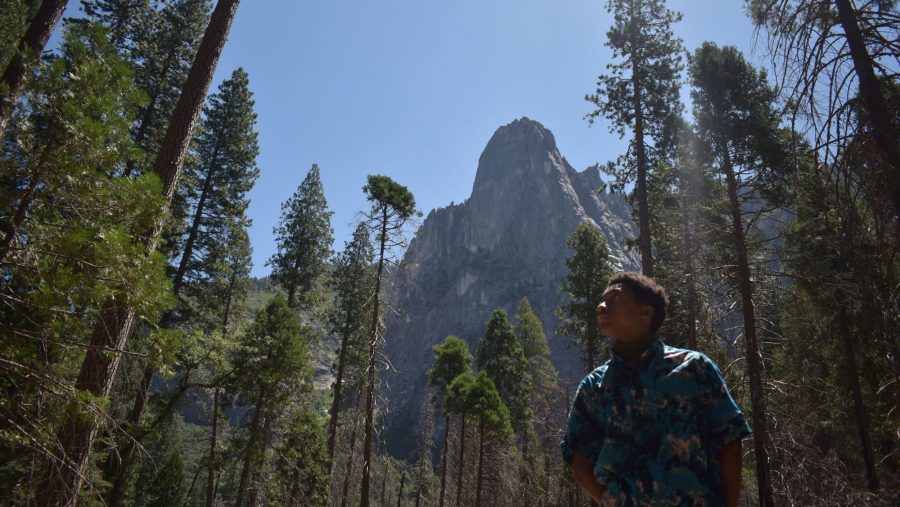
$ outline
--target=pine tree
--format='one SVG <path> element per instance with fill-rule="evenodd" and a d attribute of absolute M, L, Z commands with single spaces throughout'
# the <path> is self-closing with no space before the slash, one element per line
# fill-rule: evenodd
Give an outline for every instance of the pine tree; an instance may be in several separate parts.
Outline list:
<path fill-rule="evenodd" d="M 774 104 L 776 93 L 766 82 L 765 74 L 751 67 L 735 47 L 719 48 L 711 43 L 704 43 L 695 53 L 691 61 L 692 95 L 699 138 L 705 145 L 713 169 L 725 179 L 731 230 L 728 247 L 736 259 L 736 268 L 729 278 L 740 294 L 747 367 L 750 383 L 754 441 L 760 503 L 766 505 L 773 505 L 771 474 L 769 466 L 769 441 L 766 418 L 765 395 L 763 388 L 763 368 L 754 303 L 753 269 L 748 251 L 746 227 L 743 213 L 745 200 L 752 198 L 761 199 L 774 198 L 770 190 L 776 189 L 789 161 L 779 125 L 779 116 Z"/>
<path fill-rule="evenodd" d="M 87 25 L 66 30 L 59 56 L 45 61 L 25 91 L 30 110 L 16 115 L 7 131 L 15 142 L 4 145 L 0 172 L 12 185 L 4 188 L 3 215 L 10 220 L 3 223 L 3 278 L 0 288 L 5 302 L 0 317 L 4 323 L 0 351 L 7 382 L 19 378 L 4 391 L 3 412 L 15 429 L 2 437 L 4 449 L 17 449 L 24 445 L 34 446 L 33 465 L 29 465 L 30 483 L 16 487 L 25 498 L 36 486 L 40 458 L 48 457 L 55 445 L 48 429 L 60 420 L 69 402 L 73 411 L 96 409 L 98 400 L 74 393 L 72 365 L 81 360 L 87 347 L 84 339 L 106 298 L 124 289 L 129 293 L 123 298 L 135 306 L 136 315 L 153 319 L 171 301 L 160 255 L 146 256 L 137 234 L 152 225 L 164 210 L 159 181 L 152 175 L 128 181 L 109 180 L 104 169 L 127 158 L 133 150 L 127 131 L 139 100 L 126 64 L 116 56 L 101 27 Z"/>
<path fill-rule="evenodd" d="M 175 109 L 152 171 L 162 182 L 161 194 L 167 203 L 171 200 L 197 117 L 211 80 L 240 0 L 220 0 L 216 6 Z M 118 299 L 108 298 L 103 305 L 90 341 L 90 348 L 82 364 L 76 388 L 101 398 L 108 395 L 125 345 L 135 322 L 135 309 L 124 294 Z M 60 445 L 57 451 L 60 459 L 67 459 L 73 466 L 61 470 L 49 465 L 37 499 L 38 503 L 70 505 L 74 502 L 83 480 L 83 473 L 99 424 L 94 416 L 84 417 L 73 413 L 59 425 L 58 434 Z M 138 234 L 145 242 L 148 253 L 154 252 L 163 221 L 154 218 L 156 225 Z"/>
<path fill-rule="evenodd" d="M 233 389 L 243 402 L 253 407 L 243 452 L 240 478 L 235 505 L 239 507 L 248 503 L 256 488 L 254 478 L 261 472 L 264 457 L 275 421 L 282 416 L 286 402 L 301 390 L 311 390 L 311 373 L 308 367 L 311 344 L 315 342 L 311 331 L 304 327 L 296 313 L 289 308 L 285 299 L 276 295 L 257 316 L 255 321 L 243 337 L 239 351 L 234 359 L 235 369 Z"/>
<path fill-rule="evenodd" d="M 382 338 L 381 309 L 382 287 L 385 263 L 390 248 L 395 247 L 402 238 L 402 228 L 416 213 L 414 197 L 407 188 L 396 183 L 388 177 L 379 175 L 370 175 L 363 190 L 367 198 L 372 204 L 372 208 L 366 216 L 370 227 L 375 231 L 378 242 L 378 260 L 374 292 L 372 296 L 372 314 L 368 334 L 369 345 L 367 363 L 365 423 L 363 450 L 363 474 L 361 488 L 361 506 L 368 507 L 370 500 L 370 475 L 372 443 L 374 428 L 374 398 L 377 378 L 376 373 L 376 357 Z"/>
<path fill-rule="evenodd" d="M 596 226 L 586 223 L 581 223 L 566 240 L 567 247 L 575 253 L 565 261 L 569 271 L 563 290 L 568 294 L 568 302 L 556 310 L 561 319 L 557 334 L 576 337 L 577 341 L 584 349 L 584 363 L 586 371 L 590 371 L 600 364 L 600 335 L 596 320 L 596 309 L 600 302 L 607 282 L 612 273 L 606 241 Z"/>
<path fill-rule="evenodd" d="M 334 385 L 334 390 L 327 433 L 328 467 L 330 473 L 333 467 L 334 451 L 338 426 L 338 417 L 343 395 L 343 389 L 346 374 L 361 375 L 363 368 L 364 357 L 362 352 L 364 348 L 363 335 L 367 319 L 370 293 L 374 283 L 373 261 L 374 253 L 370 240 L 368 227 L 361 222 L 355 230 L 352 240 L 345 245 L 345 249 L 336 259 L 334 273 L 335 289 L 337 302 L 330 316 L 330 322 L 334 330 L 340 333 L 341 343 L 338 353 Z"/>
<path fill-rule="evenodd" d="M 318 166 L 314 164 L 296 192 L 283 205 L 279 224 L 274 230 L 277 246 L 277 250 L 266 264 L 272 267 L 271 278 L 286 291 L 288 304 L 293 308 L 312 309 L 320 297 L 318 293 L 327 270 L 327 261 L 333 239 L 333 231 L 330 224 L 330 220 L 333 213 L 327 209 L 327 204 L 322 187 Z"/>
<path fill-rule="evenodd" d="M 493 383 L 509 412 L 513 425 L 517 430 L 521 429 L 527 416 L 527 404 L 530 393 L 531 378 L 529 374 L 527 361 L 520 342 L 516 335 L 515 330 L 502 309 L 495 309 L 486 327 L 485 335 L 479 343 L 476 354 L 476 362 L 479 370 L 486 373 Z"/>
<path fill-rule="evenodd" d="M 442 442 L 441 473 L 441 487 L 439 499 L 439 506 L 443 507 L 446 489 L 446 478 L 448 467 L 447 461 L 448 455 L 448 441 L 450 426 L 450 409 L 446 398 L 449 385 L 460 375 L 471 370 L 471 365 L 473 358 L 465 341 L 453 335 L 446 337 L 443 343 L 432 347 L 435 357 L 434 367 L 428 371 L 429 385 L 438 390 L 437 400 L 441 403 L 444 419 L 444 434 Z"/>
<path fill-rule="evenodd" d="M 173 276 L 173 293 L 181 302 L 178 308 L 164 318 L 163 326 L 170 327 L 177 321 L 190 321 L 192 316 L 212 313 L 214 322 L 218 320 L 218 309 L 203 299 L 211 280 L 228 274 L 219 274 L 216 270 L 230 267 L 218 261 L 229 247 L 242 245 L 228 243 L 236 231 L 249 225 L 245 212 L 249 202 L 245 195 L 252 187 L 258 175 L 256 160 L 259 151 L 255 129 L 256 116 L 247 74 L 240 67 L 219 86 L 218 92 L 210 96 L 193 150 L 194 154 L 185 168 L 184 181 L 179 187 L 178 193 L 190 212 L 190 217 L 183 225 L 176 251 L 181 252 Z M 134 439 L 130 439 L 121 452 L 110 497 L 111 506 L 120 505 L 136 443 Z M 138 424 L 146 406 L 151 379 L 158 365 L 148 360 L 128 422 L 134 427 Z M 183 371 L 182 388 L 172 396 L 181 397 L 188 384 L 189 371 Z M 174 409 L 174 401 L 168 404 Z"/>
<path fill-rule="evenodd" d="M 607 65 L 610 73 L 599 77 L 595 94 L 585 97 L 598 108 L 586 117 L 592 122 L 601 115 L 612 122 L 611 130 L 623 138 L 629 130 L 633 132 L 628 149 L 610 168 L 617 179 L 616 187 L 621 189 L 629 182 L 635 182 L 639 231 L 639 243 L 642 261 L 642 273 L 653 277 L 653 264 L 648 196 L 651 191 L 649 186 L 652 168 L 669 156 L 668 152 L 673 145 L 673 127 L 682 106 L 679 100 L 679 75 L 682 69 L 681 56 L 683 49 L 681 40 L 673 36 L 672 25 L 681 19 L 681 15 L 666 8 L 664 0 L 607 0 L 607 11 L 614 16 L 614 24 L 607 33 L 608 41 L 606 45 L 612 49 L 615 62 Z"/>

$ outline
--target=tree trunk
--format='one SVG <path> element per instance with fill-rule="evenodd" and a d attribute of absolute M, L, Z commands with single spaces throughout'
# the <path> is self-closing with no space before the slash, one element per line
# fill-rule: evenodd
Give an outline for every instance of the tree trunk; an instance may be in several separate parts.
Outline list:
<path fill-rule="evenodd" d="M 856 362 L 856 357 L 846 312 L 843 308 L 838 311 L 838 316 L 844 353 L 854 406 L 860 441 L 860 446 L 863 456 L 868 487 L 872 491 L 878 490 L 878 480 L 875 470 L 875 462 L 868 427 L 868 411 L 863 402 Z"/>
<path fill-rule="evenodd" d="M 481 507 L 481 495 L 483 479 L 484 444 L 485 423 L 483 418 L 479 418 L 479 452 L 476 485 L 476 496 L 475 507 Z"/>
<path fill-rule="evenodd" d="M 882 175 L 888 180 L 895 215 L 900 215 L 900 150 L 897 143 L 900 136 L 890 118 L 890 108 L 886 105 L 879 81 L 875 73 L 872 59 L 867 50 L 851 0 L 835 0 L 839 20 L 848 43 L 856 74 L 859 80 L 859 88 L 876 143 L 884 155 L 891 168 Z"/>
<path fill-rule="evenodd" d="M 259 455 L 259 462 L 253 464 L 252 478 L 248 486 L 248 498 L 246 504 L 249 507 L 256 507 L 259 503 L 258 499 L 262 482 L 261 478 L 264 471 L 265 454 L 270 440 L 271 430 L 274 416 L 269 415 L 265 420 L 261 438 L 254 453 Z"/>
<path fill-rule="evenodd" d="M 217 428 L 219 405 L 219 387 L 214 389 L 214 401 L 211 425 L 211 430 L 210 445 L 208 463 L 208 469 L 206 503 L 206 507 L 213 507 L 214 503 L 215 495 L 214 489 L 216 470 L 215 462 L 216 458 Z"/>
<path fill-rule="evenodd" d="M 750 381 L 752 416 L 759 500 L 761 506 L 770 507 L 774 505 L 772 495 L 768 451 L 768 435 L 766 424 L 765 396 L 762 381 L 762 367 L 761 356 L 758 345 L 749 262 L 736 179 L 727 143 L 722 142 L 720 147 L 723 159 L 723 170 L 726 176 L 730 206 L 734 243 L 738 259 L 737 281 L 740 289 L 748 370 Z"/>
<path fill-rule="evenodd" d="M 214 11 L 169 124 L 166 135 L 155 162 L 153 170 L 162 179 L 164 197 L 171 202 L 184 157 L 191 139 L 194 127 L 240 0 L 219 0 Z M 70 413 L 61 425 L 58 434 L 58 456 L 48 464 L 45 477 L 35 497 L 38 505 L 74 505 L 83 479 L 91 449 L 99 424 L 95 415 L 83 417 L 76 413 Z M 132 309 L 111 298 L 104 303 L 83 362 L 76 388 L 84 390 L 97 397 L 106 397 L 114 379 L 123 348 L 132 329 L 135 315 Z M 161 219 L 144 239 L 148 252 L 154 251 L 163 225 Z M 59 461 L 66 463 L 63 467 L 58 466 Z"/>
<path fill-rule="evenodd" d="M 150 95 L 150 99 L 141 116 L 141 120 L 133 140 L 135 145 L 140 148 L 148 130 L 151 118 L 156 109 L 156 105 L 161 94 L 161 84 L 165 79 L 176 51 L 170 51 L 167 56 L 160 74 L 160 79 L 155 83 L 154 88 Z M 124 172 L 125 177 L 130 176 L 136 166 L 136 160 L 128 160 L 126 163 L 126 168 Z"/>
<path fill-rule="evenodd" d="M 28 68 L 40 59 L 45 46 L 63 13 L 67 4 L 67 0 L 44 0 L 29 25 L 25 33 L 19 42 L 17 50 L 12 56 L 0 80 L 0 88 L 5 88 L 5 92 L 0 92 L 0 140 L 5 131 L 17 98 L 22 93 Z"/>
<path fill-rule="evenodd" d="M 236 495 L 235 507 L 243 507 L 245 496 L 247 496 L 247 492 L 253 467 L 253 463 L 258 445 L 258 438 L 261 431 L 260 424 L 260 420 L 262 416 L 263 407 L 257 406 L 254 412 L 254 416 L 251 424 L 241 472 L 239 484 Z M 259 400 L 265 399 L 262 395 Z"/>
<path fill-rule="evenodd" d="M 380 239 L 380 251 L 373 305 L 372 323 L 370 333 L 370 345 L 368 367 L 368 379 L 366 389 L 366 412 L 365 419 L 363 475 L 361 489 L 361 496 L 360 503 L 361 507 L 369 507 L 371 453 L 373 427 L 374 393 L 376 378 L 375 360 L 378 338 L 378 326 L 380 306 L 380 291 L 382 278 L 387 237 L 388 213 L 386 205 L 382 210 L 382 223 Z"/>
<path fill-rule="evenodd" d="M 173 279 L 173 291 L 177 299 L 184 282 L 184 278 L 188 265 L 193 254 L 193 250 L 199 231 L 206 202 L 212 185 L 212 181 L 215 169 L 216 161 L 218 157 L 219 147 L 217 142 L 210 165 L 207 171 L 201 193 L 188 235 L 176 273 Z"/>
<path fill-rule="evenodd" d="M 442 447 L 442 462 L 441 485 L 439 500 L 439 507 L 444 507 L 446 486 L 447 464 L 447 459 L 448 443 L 450 420 L 448 416 L 445 416 L 445 428 Z"/>
<path fill-rule="evenodd" d="M 635 118 L 635 152 L 637 167 L 637 179 L 635 189 L 638 202 L 639 224 L 639 245 L 641 253 L 641 259 L 642 273 L 649 277 L 653 277 L 653 265 L 649 208 L 647 188 L 647 169 L 646 150 L 644 140 L 644 130 L 642 105 L 642 90 L 643 84 L 641 80 L 640 67 L 637 57 L 632 51 L 631 59 L 632 73 L 633 103 Z M 631 19 L 636 20 L 635 2 L 631 2 Z M 632 42 L 633 51 L 636 45 Z"/>
<path fill-rule="evenodd" d="M 688 196 L 687 184 L 684 171 L 682 169 L 679 181 L 679 185 L 683 243 L 684 259 L 686 269 L 687 283 L 687 301 L 689 325 L 688 334 L 688 348 L 696 351 L 698 346 L 697 341 L 697 296 L 693 254 L 695 246 L 692 243 L 691 226 L 689 212 L 690 206 Z"/>
<path fill-rule="evenodd" d="M 40 170 L 38 169 L 30 178 L 28 186 L 22 195 L 16 208 L 16 212 L 0 246 L 0 266 L 4 265 L 7 257 L 12 250 L 19 228 L 26 218 L 27 212 L 35 196 L 40 180 Z"/>
<path fill-rule="evenodd" d="M 456 507 L 460 507 L 462 498 L 462 487 L 465 458 L 465 425 L 466 419 L 465 414 L 461 414 L 460 418 L 461 420 L 460 442 L 459 467 L 457 481 L 457 490 Z"/>
<path fill-rule="evenodd" d="M 330 411 L 330 417 L 327 436 L 328 466 L 328 473 L 330 478 L 333 468 L 334 450 L 336 439 L 336 434 L 338 422 L 338 410 L 340 405 L 342 394 L 342 384 L 348 343 L 350 332 L 348 323 L 345 322 L 342 337 L 338 361 L 338 367 L 335 382 L 335 388 L 334 395 Z"/>
<path fill-rule="evenodd" d="M 341 507 L 347 507 L 350 484 L 352 477 L 354 451 L 357 434 L 357 426 L 354 424 L 352 429 L 348 454 L 345 469 L 345 477 L 342 485 L 341 500 Z"/>
<path fill-rule="evenodd" d="M 145 370 L 140 383 L 136 400 L 128 419 L 128 427 L 131 434 L 123 449 L 119 454 L 118 465 L 115 470 L 115 478 L 112 489 L 109 495 L 109 507 L 115 507 L 120 506 L 124 498 L 125 490 L 127 484 L 128 472 L 136 447 L 136 442 L 138 435 L 140 417 L 145 407 L 153 374 L 153 368 L 148 366 Z"/>
<path fill-rule="evenodd" d="M 397 501 L 397 507 L 400 507 L 401 503 L 406 475 L 404 472 L 401 476 L 401 480 L 400 485 Z"/>
<path fill-rule="evenodd" d="M 528 422 L 526 419 L 523 423 L 522 438 L 522 450 L 523 460 L 522 471 L 523 493 L 523 501 L 522 505 L 525 507 L 529 507 L 530 503 L 531 486 L 529 466 L 529 461 L 530 457 L 529 452 L 528 437 Z"/>

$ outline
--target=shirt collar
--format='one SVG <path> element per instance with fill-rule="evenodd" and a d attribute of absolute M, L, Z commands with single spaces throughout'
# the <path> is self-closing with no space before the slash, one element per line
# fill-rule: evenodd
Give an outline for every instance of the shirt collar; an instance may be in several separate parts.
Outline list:
<path fill-rule="evenodd" d="M 645 368 L 658 359 L 662 358 L 664 354 L 664 341 L 659 337 L 654 335 L 653 339 L 638 359 L 636 366 L 639 368 Z M 612 350 L 612 345 L 610 345 L 611 364 L 619 363 L 628 367 L 627 361 Z"/>

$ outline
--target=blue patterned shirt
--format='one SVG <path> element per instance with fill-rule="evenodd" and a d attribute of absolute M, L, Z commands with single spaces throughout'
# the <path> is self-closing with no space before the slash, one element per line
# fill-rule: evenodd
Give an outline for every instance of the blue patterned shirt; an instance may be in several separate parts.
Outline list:
<path fill-rule="evenodd" d="M 749 426 L 727 389 L 716 364 L 700 352 L 666 346 L 658 338 L 643 353 L 634 368 L 616 355 L 586 376 L 579 385 L 568 419 L 567 433 L 561 443 L 563 458 L 571 464 L 573 451 L 577 451 L 594 463 L 594 475 L 607 492 L 602 505 L 624 506 L 637 505 L 679 505 L 710 506 L 724 504 L 718 458 L 718 453 L 726 443 L 750 434 Z"/>

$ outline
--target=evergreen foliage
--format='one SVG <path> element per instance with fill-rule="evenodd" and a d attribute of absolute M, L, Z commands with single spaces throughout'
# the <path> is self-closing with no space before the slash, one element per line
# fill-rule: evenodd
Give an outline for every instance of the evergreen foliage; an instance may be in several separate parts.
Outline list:
<path fill-rule="evenodd" d="M 531 380 L 527 361 L 521 343 L 517 337 L 513 326 L 502 309 L 496 309 L 487 324 L 485 334 L 477 347 L 476 361 L 479 371 L 487 374 L 509 412 L 513 426 L 519 429 L 527 416 L 527 405 Z"/>

